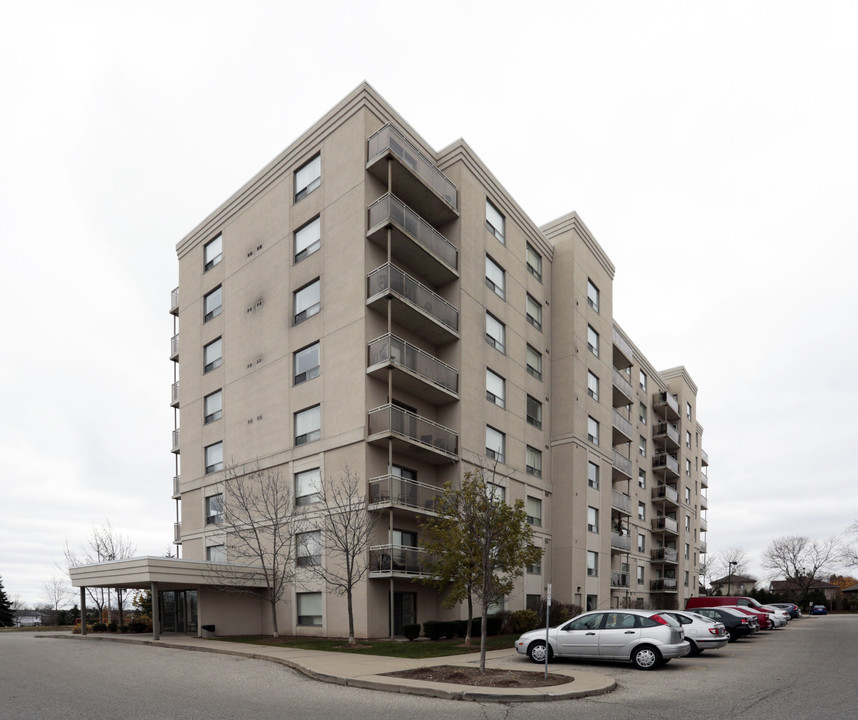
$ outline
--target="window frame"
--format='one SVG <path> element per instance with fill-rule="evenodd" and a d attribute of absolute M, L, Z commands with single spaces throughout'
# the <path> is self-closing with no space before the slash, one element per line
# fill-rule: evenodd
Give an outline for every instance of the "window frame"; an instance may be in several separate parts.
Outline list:
<path fill-rule="evenodd" d="M 491 200 L 486 197 L 486 212 L 485 223 L 488 230 L 505 246 L 505 217 Z M 491 213 L 497 216 L 494 221 L 501 226 L 497 228 L 490 218 Z"/>
<path fill-rule="evenodd" d="M 298 325 L 319 313 L 321 306 L 321 282 L 319 276 L 312 281 L 299 288 L 293 292 L 293 325 Z M 316 290 L 315 295 L 310 295 L 310 299 L 315 298 L 315 302 L 305 305 L 299 310 L 300 300 L 303 293 L 311 290 L 315 286 Z"/>
<path fill-rule="evenodd" d="M 599 509 L 592 506 L 587 506 L 587 532 L 598 534 L 599 532 Z"/>
<path fill-rule="evenodd" d="M 320 341 L 318 340 L 293 352 L 293 386 L 301 384 L 319 376 L 320 372 Z M 299 360 L 301 355 L 314 348 L 316 357 L 316 365 L 308 368 L 299 373 Z"/>
<path fill-rule="evenodd" d="M 221 387 L 219 389 L 205 396 L 203 404 L 204 412 L 204 425 L 210 424 L 222 418 L 223 412 L 223 392 Z M 209 412 L 209 401 L 214 399 L 217 395 L 218 401 L 218 407 L 211 412 Z"/>
<path fill-rule="evenodd" d="M 223 338 L 221 336 L 204 345 L 203 350 L 204 372 L 203 374 L 210 372 L 222 366 L 223 362 Z M 218 356 L 213 358 L 208 363 L 206 360 L 211 349 L 215 347 L 216 345 L 219 352 Z"/>
<path fill-rule="evenodd" d="M 300 627 L 323 627 L 323 593 L 319 592 L 296 592 L 296 624 Z M 318 614 L 305 611 L 319 610 Z M 312 605 L 308 608 L 305 604 L 310 604 L 312 601 Z M 302 610 L 306 612 L 302 615 Z"/>
<path fill-rule="evenodd" d="M 205 474 L 210 474 L 224 470 L 223 449 L 223 440 L 204 446 L 204 460 Z M 209 461 L 214 459 L 214 463 Z M 219 459 L 217 459 L 219 451 Z"/>
<path fill-rule="evenodd" d="M 600 293 L 599 288 L 595 285 L 589 277 L 587 283 L 587 303 L 596 313 L 600 313 Z"/>
<path fill-rule="evenodd" d="M 598 358 L 600 349 L 599 346 L 600 342 L 600 338 L 599 334 L 592 326 L 588 324 L 587 329 L 587 337 L 588 349 L 594 356 Z"/>
<path fill-rule="evenodd" d="M 600 490 L 600 471 L 601 469 L 599 464 L 592 461 L 593 460 L 588 460 L 588 473 L 587 477 L 588 481 L 588 487 L 596 490 Z"/>
<path fill-rule="evenodd" d="M 224 494 L 220 492 L 205 497 L 205 525 L 217 525 L 223 523 L 224 509 L 224 502 L 223 504 Z"/>
<path fill-rule="evenodd" d="M 543 377 L 542 372 L 542 354 L 529 344 L 526 344 L 526 369 L 529 374 L 542 382 Z M 530 359 L 531 353 L 538 363 L 538 368 L 533 366 L 530 362 Z"/>
<path fill-rule="evenodd" d="M 295 559 L 296 567 L 310 567 L 321 564 L 322 554 L 322 545 L 321 530 L 317 529 L 295 534 Z"/>
<path fill-rule="evenodd" d="M 588 424 L 587 431 L 588 441 L 598 446 L 599 445 L 600 425 L 598 420 L 588 415 Z"/>
<path fill-rule="evenodd" d="M 299 263 L 319 250 L 321 245 L 321 216 L 317 215 L 312 219 L 305 223 L 293 232 L 293 264 Z M 299 251 L 299 239 L 303 234 L 309 234 L 312 241 L 302 245 Z M 317 228 L 317 233 L 311 232 L 315 225 Z"/>
<path fill-rule="evenodd" d="M 320 502 L 322 498 L 321 493 L 322 480 L 321 469 L 317 467 L 309 469 L 295 472 L 293 476 L 293 480 L 295 496 L 295 506 L 298 507 L 313 504 Z M 309 488 L 313 492 L 305 492 Z"/>
<path fill-rule="evenodd" d="M 542 500 L 526 494 L 525 505 L 527 524 L 535 527 L 542 527 Z M 535 509 L 536 515 L 531 511 Z"/>
<path fill-rule="evenodd" d="M 526 444 L 526 473 L 534 477 L 541 478 L 542 476 L 542 452 L 538 449 Z M 534 461 L 538 461 L 538 465 Z"/>
<path fill-rule="evenodd" d="M 504 378 L 487 367 L 486 370 L 486 399 L 490 402 L 501 408 L 505 408 L 505 378 Z M 490 389 L 490 375 L 496 386 L 499 382 L 500 395 Z"/>
<path fill-rule="evenodd" d="M 589 370 L 587 372 L 587 390 L 589 397 L 598 402 L 599 400 L 599 377 Z"/>
<path fill-rule="evenodd" d="M 542 281 L 542 255 L 528 242 L 526 245 L 526 266 L 528 271 L 541 283 Z M 535 264 L 531 262 L 531 256 L 535 257 Z"/>
<path fill-rule="evenodd" d="M 587 550 L 587 577 L 598 577 L 598 563 L 599 553 L 595 551 Z"/>
<path fill-rule="evenodd" d="M 295 447 L 319 440 L 321 437 L 321 404 L 317 403 L 294 413 L 293 428 L 294 445 Z M 318 423 L 314 428 L 304 433 L 298 433 L 299 427 L 299 423 L 306 417 L 311 418 L 313 413 L 318 416 Z"/>
<path fill-rule="evenodd" d="M 542 429 L 543 425 L 543 404 L 528 393 L 526 396 L 526 422 L 537 429 Z"/>
<path fill-rule="evenodd" d="M 204 295 L 203 299 L 204 323 L 208 322 L 221 314 L 223 310 L 223 298 L 222 285 L 218 285 L 210 291 Z M 210 302 L 217 304 L 210 307 Z"/>
<path fill-rule="evenodd" d="M 486 342 L 502 354 L 505 354 L 505 324 L 498 319 L 494 315 L 487 311 L 486 314 Z M 494 322 L 499 330 L 500 339 L 497 338 L 489 332 L 490 328 L 490 320 Z"/>
<path fill-rule="evenodd" d="M 542 304 L 537 301 L 533 296 L 526 292 L 526 321 L 542 333 L 543 327 L 543 309 Z"/>
<path fill-rule="evenodd" d="M 223 242 L 222 233 L 217 233 L 219 234 L 204 244 L 203 248 L 204 260 L 204 272 L 206 272 L 217 265 L 222 261 L 223 253 Z M 217 254 L 210 256 L 209 248 L 213 248 L 217 250 Z"/>
<path fill-rule="evenodd" d="M 505 433 L 489 425 L 486 425 L 486 443 L 485 447 L 487 457 L 502 463 L 505 463 Z M 497 436 L 491 439 L 499 440 L 498 447 L 498 451 L 489 446 L 491 432 Z"/>
<path fill-rule="evenodd" d="M 206 562 L 223 563 L 227 563 L 226 545 L 221 543 L 213 545 L 206 546 Z"/>
<path fill-rule="evenodd" d="M 493 259 L 490 255 L 486 254 L 486 267 L 485 278 L 486 286 L 490 289 L 499 297 L 505 300 L 505 271 L 503 267 Z M 494 275 L 494 277 L 489 276 Z"/>
<path fill-rule="evenodd" d="M 295 170 L 293 174 L 294 202 L 298 202 L 315 190 L 321 185 L 321 177 L 322 173 L 321 162 L 321 151 L 317 153 Z M 316 164 L 318 164 L 318 171 L 307 181 L 299 179 L 302 172 L 310 168 Z M 299 188 L 299 182 L 304 183 Z"/>

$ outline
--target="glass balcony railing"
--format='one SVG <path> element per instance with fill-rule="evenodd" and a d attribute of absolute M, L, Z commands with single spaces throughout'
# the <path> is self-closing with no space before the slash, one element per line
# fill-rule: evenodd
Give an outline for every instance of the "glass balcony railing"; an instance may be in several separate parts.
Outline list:
<path fill-rule="evenodd" d="M 179 407 L 179 382 L 177 381 L 172 384 L 171 389 L 171 407 Z"/>
<path fill-rule="evenodd" d="M 368 436 L 379 435 L 384 437 L 393 436 L 403 440 L 419 449 L 427 449 L 450 458 L 458 458 L 458 436 L 456 432 L 435 422 L 392 404 L 388 404 L 369 411 L 368 418 Z"/>
<path fill-rule="evenodd" d="M 612 417 L 613 439 L 614 444 L 626 443 L 632 440 L 632 423 L 621 415 L 615 408 Z"/>
<path fill-rule="evenodd" d="M 171 451 L 174 453 L 180 453 L 180 433 L 179 429 L 174 429 L 172 432 L 172 440 Z"/>
<path fill-rule="evenodd" d="M 181 522 L 174 522 L 174 544 L 182 544 L 182 534 L 181 530 L 182 524 Z"/>
<path fill-rule="evenodd" d="M 630 459 L 624 456 L 615 449 L 613 452 L 613 470 L 626 478 L 631 478 L 632 474 L 632 463 Z"/>
<path fill-rule="evenodd" d="M 611 574 L 611 587 L 616 588 L 630 588 L 630 575 L 628 572 L 612 571 Z"/>
<path fill-rule="evenodd" d="M 177 332 L 171 339 L 170 360 L 178 361 L 179 357 L 179 335 Z"/>
<path fill-rule="evenodd" d="M 368 346 L 368 364 L 369 368 L 382 364 L 390 363 L 397 367 L 405 369 L 416 375 L 425 382 L 454 394 L 458 394 L 458 371 L 430 354 L 393 334 L 389 333 L 371 341 Z"/>
<path fill-rule="evenodd" d="M 631 383 L 626 377 L 624 373 L 614 367 L 613 372 L 613 401 L 614 407 L 619 407 L 631 404 L 634 398 L 634 393 Z"/>
<path fill-rule="evenodd" d="M 629 535 L 621 534 L 615 531 L 611 531 L 611 546 L 613 549 L 617 549 L 625 551 L 629 551 L 631 548 L 631 539 Z"/>
<path fill-rule="evenodd" d="M 377 508 L 386 507 L 405 507 L 434 514 L 442 488 L 393 475 L 385 475 L 373 478 L 369 482 L 369 505 Z"/>
<path fill-rule="evenodd" d="M 670 419 L 677 419 L 680 417 L 679 412 L 679 407 L 677 399 L 670 392 L 658 392 L 653 395 L 652 405 L 654 409 L 661 412 Z"/>
<path fill-rule="evenodd" d="M 422 548 L 389 544 L 370 547 L 369 569 L 370 575 L 374 577 L 397 575 L 412 575 L 416 576 L 428 574 L 423 570 L 423 563 L 428 555 Z"/>
<path fill-rule="evenodd" d="M 172 498 L 176 499 L 180 497 L 180 484 L 181 476 L 176 474 L 173 478 L 173 485 Z"/>
<path fill-rule="evenodd" d="M 174 315 L 178 315 L 179 305 L 179 288 L 177 287 L 171 291 L 170 313 Z"/>
<path fill-rule="evenodd" d="M 666 453 L 660 453 L 653 456 L 652 465 L 652 470 L 664 470 L 667 474 L 671 474 L 675 477 L 679 477 L 679 464 L 677 459 L 671 455 Z"/>
<path fill-rule="evenodd" d="M 679 504 L 678 491 L 673 487 L 666 485 L 658 485 L 653 487 L 651 493 L 652 500 L 665 500 L 677 505 Z"/>
<path fill-rule="evenodd" d="M 614 366 L 619 369 L 623 369 L 629 367 L 633 364 L 633 350 L 631 345 L 620 333 L 615 326 L 613 329 L 613 354 Z"/>
<path fill-rule="evenodd" d="M 651 551 L 651 559 L 656 562 L 677 563 L 678 561 L 678 552 L 676 549 L 668 548 L 656 548 Z"/>
<path fill-rule="evenodd" d="M 652 530 L 656 532 L 668 532 L 674 534 L 678 534 L 678 524 L 676 520 L 670 517 L 664 516 L 652 518 Z"/>
<path fill-rule="evenodd" d="M 677 580 L 674 578 L 662 578 L 651 581 L 650 586 L 650 591 L 663 592 L 677 591 Z"/>
<path fill-rule="evenodd" d="M 631 499 L 629 495 L 612 490 L 612 508 L 619 511 L 624 514 L 631 515 Z"/>
<path fill-rule="evenodd" d="M 653 433 L 654 440 L 662 440 L 665 444 L 678 449 L 680 441 L 679 430 L 673 423 L 665 422 L 659 422 L 654 426 Z"/>

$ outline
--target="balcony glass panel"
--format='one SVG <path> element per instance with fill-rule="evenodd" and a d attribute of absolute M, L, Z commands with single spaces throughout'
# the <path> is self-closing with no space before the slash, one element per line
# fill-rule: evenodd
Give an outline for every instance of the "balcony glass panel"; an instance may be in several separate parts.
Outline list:
<path fill-rule="evenodd" d="M 382 507 L 390 507 L 394 506 L 411 508 L 417 510 L 434 513 L 436 509 L 441 488 L 394 475 L 386 475 L 374 478 L 369 481 L 369 502 L 371 506 Z"/>
<path fill-rule="evenodd" d="M 394 405 L 388 404 L 369 411 L 369 435 L 384 434 L 393 435 L 452 457 L 458 456 L 458 435 L 452 430 L 421 416 Z"/>
<path fill-rule="evenodd" d="M 427 557 L 427 553 L 422 548 L 388 544 L 374 546 L 370 548 L 369 570 L 371 575 L 376 577 L 384 575 L 422 575 L 426 574 L 423 569 L 423 560 Z"/>
<path fill-rule="evenodd" d="M 397 366 L 405 368 L 418 375 L 427 382 L 454 393 L 458 393 L 458 374 L 457 370 L 410 343 L 392 334 L 387 334 L 369 342 L 368 356 L 369 367 L 389 362 Z"/>

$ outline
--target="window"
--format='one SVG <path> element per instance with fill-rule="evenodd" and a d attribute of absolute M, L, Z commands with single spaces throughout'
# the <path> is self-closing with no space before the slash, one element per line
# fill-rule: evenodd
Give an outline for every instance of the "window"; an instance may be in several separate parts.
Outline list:
<path fill-rule="evenodd" d="M 320 468 L 315 468 L 310 470 L 299 472 L 295 474 L 295 505 L 301 506 L 319 502 L 321 499 L 321 487 L 322 481 Z"/>
<path fill-rule="evenodd" d="M 690 557 L 690 546 L 687 542 L 684 545 L 684 559 L 689 561 Z"/>
<path fill-rule="evenodd" d="M 486 259 L 486 285 L 492 290 L 501 298 L 505 298 L 505 271 L 493 260 L 487 254 Z"/>
<path fill-rule="evenodd" d="M 320 218 L 318 216 L 294 232 L 294 262 L 297 263 L 314 253 L 320 248 Z"/>
<path fill-rule="evenodd" d="M 685 461 L 685 467 L 686 475 L 690 477 L 691 475 L 691 464 L 690 459 L 686 458 Z"/>
<path fill-rule="evenodd" d="M 205 504 L 206 524 L 220 524 L 223 520 L 223 493 L 205 497 Z"/>
<path fill-rule="evenodd" d="M 487 199 L 486 202 L 486 227 L 503 245 L 505 242 L 505 222 L 504 217 L 494 205 Z"/>
<path fill-rule="evenodd" d="M 295 413 L 294 417 L 295 435 L 295 445 L 300 445 L 320 439 L 320 405 L 317 405 Z"/>
<path fill-rule="evenodd" d="M 541 562 L 541 558 L 534 563 L 534 564 L 526 566 L 526 573 L 536 575 L 541 574 L 542 570 Z"/>
<path fill-rule="evenodd" d="M 691 525 L 690 520 L 690 516 L 686 514 L 685 517 L 685 523 L 684 527 L 686 532 L 690 531 Z"/>
<path fill-rule="evenodd" d="M 542 476 L 542 452 L 530 446 L 526 446 L 526 472 L 530 475 L 541 478 Z"/>
<path fill-rule="evenodd" d="M 637 566 L 637 585 L 645 585 L 645 570 L 644 566 Z"/>
<path fill-rule="evenodd" d="M 691 492 L 689 487 L 685 487 L 684 490 L 684 495 L 686 504 L 690 504 L 691 498 Z"/>
<path fill-rule="evenodd" d="M 691 420 L 692 418 L 692 408 L 690 404 L 691 403 L 686 403 L 686 413 L 687 419 Z"/>
<path fill-rule="evenodd" d="M 645 505 L 643 502 L 639 502 L 638 505 L 638 516 L 639 520 L 645 520 L 646 511 Z"/>
<path fill-rule="evenodd" d="M 501 432 L 495 429 L 490 426 L 486 426 L 486 453 L 489 458 L 504 462 L 505 454 L 505 435 Z"/>
<path fill-rule="evenodd" d="M 527 293 L 526 300 L 526 318 L 529 323 L 541 331 L 542 329 L 542 305 Z"/>
<path fill-rule="evenodd" d="M 294 292 L 294 324 L 296 325 L 319 312 L 320 306 L 320 281 L 317 277 L 317 279 L 300 289 Z"/>
<path fill-rule="evenodd" d="M 648 414 L 647 410 L 647 406 L 640 402 L 639 407 L 639 419 L 642 424 L 646 425 L 647 423 Z"/>
<path fill-rule="evenodd" d="M 597 508 L 591 507 L 587 507 L 587 528 L 589 532 L 595 533 L 599 533 L 599 523 L 598 518 L 599 512 Z"/>
<path fill-rule="evenodd" d="M 532 376 L 540 380 L 542 379 L 542 355 L 531 346 L 527 344 L 526 353 L 526 364 L 527 372 Z"/>
<path fill-rule="evenodd" d="M 318 376 L 320 371 L 320 362 L 319 358 L 320 350 L 320 344 L 318 341 L 310 345 L 293 353 L 293 380 L 295 385 L 305 382 Z"/>
<path fill-rule="evenodd" d="M 497 503 L 502 503 L 506 502 L 506 488 L 501 485 L 490 482 L 486 482 L 487 495 L 490 500 Z"/>
<path fill-rule="evenodd" d="M 684 586 L 687 587 L 689 586 L 689 571 L 684 571 Z"/>
<path fill-rule="evenodd" d="M 223 459 L 223 442 L 219 442 L 205 447 L 205 469 L 207 474 L 222 470 L 224 466 Z"/>
<path fill-rule="evenodd" d="M 587 551 L 587 576 L 598 576 L 598 553 L 591 551 Z"/>
<path fill-rule="evenodd" d="M 204 322 L 207 322 L 222 313 L 222 288 L 219 286 L 204 296 Z"/>
<path fill-rule="evenodd" d="M 491 314 L 487 312 L 486 317 L 486 340 L 489 344 L 500 352 L 505 354 L 505 326 Z"/>
<path fill-rule="evenodd" d="M 643 468 L 639 468 L 639 476 L 638 483 L 640 488 L 645 490 L 646 486 L 646 472 Z"/>
<path fill-rule="evenodd" d="M 686 431 L 686 446 L 691 449 L 691 435 L 690 431 Z"/>
<path fill-rule="evenodd" d="M 296 564 L 300 567 L 306 567 L 320 564 L 321 560 L 321 531 L 317 530 L 308 532 L 298 533 L 296 536 Z"/>
<path fill-rule="evenodd" d="M 321 162 L 320 153 L 315 156 L 297 170 L 294 175 L 295 199 L 296 203 L 319 186 L 321 181 Z"/>
<path fill-rule="evenodd" d="M 647 441 L 645 437 L 639 435 L 639 452 L 642 457 L 646 457 L 647 447 Z"/>
<path fill-rule="evenodd" d="M 222 258 L 222 235 L 219 235 L 204 245 L 204 271 L 208 270 L 221 262 Z"/>
<path fill-rule="evenodd" d="M 539 594 L 526 594 L 526 609 L 534 611 L 538 613 L 541 607 L 542 600 L 542 596 Z"/>
<path fill-rule="evenodd" d="M 398 547 L 405 547 L 412 548 L 418 546 L 417 533 L 412 531 L 406 531 L 394 529 L 392 532 L 392 544 Z"/>
<path fill-rule="evenodd" d="M 222 418 L 222 390 L 219 390 L 206 396 L 204 400 L 204 424 L 208 424 Z"/>
<path fill-rule="evenodd" d="M 638 553 L 644 553 L 646 545 L 645 540 L 646 537 L 644 533 L 638 533 L 637 547 Z"/>
<path fill-rule="evenodd" d="M 597 445 L 599 444 L 599 422 L 592 417 L 588 417 L 588 440 L 593 443 Z"/>
<path fill-rule="evenodd" d="M 204 346 L 204 374 L 221 366 L 223 361 L 222 350 L 222 338 L 219 338 Z"/>
<path fill-rule="evenodd" d="M 297 623 L 300 626 L 322 626 L 322 592 L 312 592 L 310 593 L 296 593 Z"/>
<path fill-rule="evenodd" d="M 505 407 L 505 379 L 487 368 L 486 371 L 486 399 L 502 408 Z"/>
<path fill-rule="evenodd" d="M 588 461 L 588 486 L 598 491 L 600 484 L 600 469 L 599 465 L 591 461 Z"/>
<path fill-rule="evenodd" d="M 642 391 L 646 392 L 647 388 L 647 376 L 645 372 L 641 370 L 639 373 L 639 384 Z"/>
<path fill-rule="evenodd" d="M 206 547 L 206 561 L 213 562 L 224 563 L 227 561 L 225 545 L 214 545 Z"/>
<path fill-rule="evenodd" d="M 526 246 L 526 262 L 528 271 L 538 280 L 542 282 L 542 256 L 528 243 Z"/>
<path fill-rule="evenodd" d="M 542 527 L 542 500 L 528 496 L 526 498 L 526 520 L 528 524 L 539 527 Z"/>
<path fill-rule="evenodd" d="M 595 374 L 588 370 L 588 395 L 592 398 L 597 401 L 599 400 L 599 378 Z"/>
<path fill-rule="evenodd" d="M 588 325 L 587 333 L 588 339 L 588 348 L 597 358 L 599 355 L 599 335 L 592 327 Z"/>
<path fill-rule="evenodd" d="M 599 290 L 589 278 L 587 284 L 587 303 L 597 312 L 599 312 Z"/>
<path fill-rule="evenodd" d="M 538 429 L 542 429 L 542 405 L 543 404 L 528 394 L 526 402 L 526 417 L 527 423 Z"/>

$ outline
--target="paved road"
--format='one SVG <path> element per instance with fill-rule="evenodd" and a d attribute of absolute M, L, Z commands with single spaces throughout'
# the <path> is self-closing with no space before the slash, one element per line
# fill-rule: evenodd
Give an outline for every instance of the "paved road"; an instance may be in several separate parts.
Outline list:
<path fill-rule="evenodd" d="M 281 666 L 259 660 L 109 642 L 77 642 L 16 633 L 0 633 L 0 720 L 141 720 L 175 718 L 217 720 L 293 718 L 307 719 L 392 720 L 457 717 L 478 720 L 541 718 L 567 720 L 573 715 L 591 720 L 653 720 L 700 717 L 710 720 L 827 720 L 854 716 L 858 701 L 858 616 L 830 616 L 793 621 L 788 628 L 729 645 L 726 649 L 672 662 L 656 672 L 639 672 L 624 664 L 587 665 L 566 661 L 566 666 L 592 669 L 616 677 L 618 690 L 601 697 L 539 704 L 498 705 L 448 701 L 349 688 L 319 683 Z M 512 656 L 494 665 L 528 665 L 527 659 Z"/>

